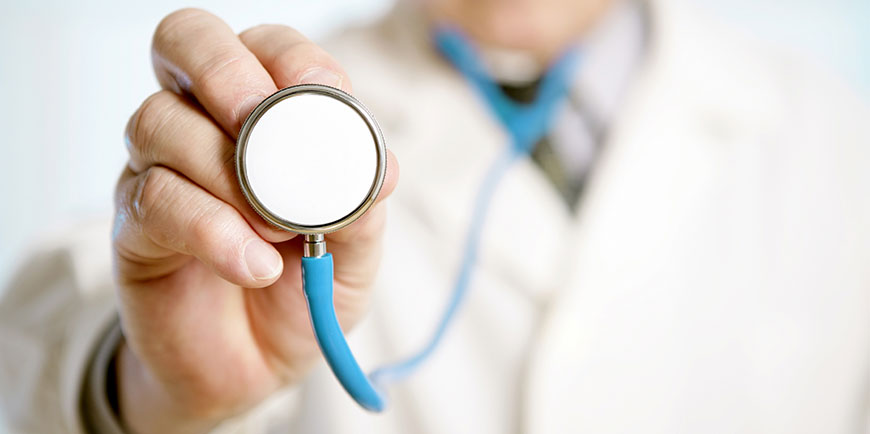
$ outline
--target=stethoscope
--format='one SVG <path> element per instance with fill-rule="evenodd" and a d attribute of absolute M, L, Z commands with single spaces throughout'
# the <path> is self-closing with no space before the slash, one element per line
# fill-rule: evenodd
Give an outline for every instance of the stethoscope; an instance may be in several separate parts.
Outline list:
<path fill-rule="evenodd" d="M 534 145 L 547 131 L 557 106 L 566 97 L 576 61 L 576 50 L 570 50 L 551 66 L 540 82 L 536 100 L 530 104 L 518 104 L 508 98 L 483 68 L 474 49 L 459 31 L 445 26 L 435 31 L 434 44 L 485 100 L 510 137 L 510 145 L 493 161 L 477 191 L 471 220 L 465 240 L 462 259 L 448 304 L 434 332 L 424 347 L 408 358 L 375 370 L 367 376 L 354 358 L 336 317 L 333 301 L 333 257 L 326 249 L 325 234 L 344 228 L 362 216 L 373 205 L 383 183 L 386 170 L 386 150 L 383 136 L 374 118 L 360 102 L 343 91 L 322 85 L 308 84 L 285 88 L 268 97 L 254 109 L 242 125 L 237 142 L 236 169 L 241 189 L 250 204 L 265 220 L 282 229 L 303 235 L 302 284 L 315 338 L 327 363 L 342 386 L 354 400 L 367 410 L 381 412 L 386 406 L 385 389 L 388 384 L 406 378 L 435 351 L 465 297 L 476 261 L 482 231 L 491 200 L 502 178 L 515 161 L 528 155 Z"/>

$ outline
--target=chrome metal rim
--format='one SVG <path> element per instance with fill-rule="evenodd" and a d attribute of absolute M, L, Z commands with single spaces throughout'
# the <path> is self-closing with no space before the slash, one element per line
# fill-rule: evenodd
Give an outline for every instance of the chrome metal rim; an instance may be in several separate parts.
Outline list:
<path fill-rule="evenodd" d="M 267 98 L 256 107 L 246 119 L 242 125 L 237 142 L 235 160 L 236 173 L 241 190 L 247 201 L 256 212 L 268 222 L 284 230 L 306 235 L 330 233 L 347 226 L 363 215 L 374 203 L 383 184 L 386 170 L 386 149 L 384 139 L 379 127 L 373 116 L 360 102 L 350 95 L 338 89 L 323 85 L 313 84 L 303 84 L 282 89 Z M 262 115 L 275 104 L 285 99 L 302 94 L 312 93 L 329 96 L 342 102 L 355 110 L 365 122 L 372 135 L 376 147 L 377 169 L 367 196 L 351 213 L 337 220 L 318 226 L 303 225 L 281 218 L 269 210 L 259 199 L 251 188 L 246 169 L 246 154 L 248 138 Z"/>

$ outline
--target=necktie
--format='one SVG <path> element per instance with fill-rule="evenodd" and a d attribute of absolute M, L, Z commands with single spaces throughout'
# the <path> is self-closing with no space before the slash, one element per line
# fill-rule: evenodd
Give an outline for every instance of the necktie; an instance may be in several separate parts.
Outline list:
<path fill-rule="evenodd" d="M 558 152 L 553 148 L 551 135 L 545 134 L 535 144 L 530 155 L 532 160 L 542 171 L 565 204 L 572 212 L 576 210 L 584 185 L 585 176 L 577 176 L 578 174 L 569 173 L 562 161 Z M 535 99 L 540 80 L 521 85 L 501 85 L 501 89 L 507 97 L 521 104 L 528 104 Z"/>

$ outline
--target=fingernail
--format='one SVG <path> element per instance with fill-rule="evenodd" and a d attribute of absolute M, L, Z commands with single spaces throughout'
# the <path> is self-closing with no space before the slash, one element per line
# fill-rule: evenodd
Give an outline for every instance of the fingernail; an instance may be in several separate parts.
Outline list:
<path fill-rule="evenodd" d="M 236 112 L 239 123 L 241 125 L 257 105 L 262 102 L 266 98 L 263 96 L 254 94 L 249 96 L 240 103 L 238 107 Z"/>
<path fill-rule="evenodd" d="M 341 75 L 331 70 L 321 67 L 313 67 L 301 75 L 299 80 L 300 84 L 320 84 L 329 86 L 340 89 L 343 81 Z"/>
<path fill-rule="evenodd" d="M 277 277 L 280 272 L 282 260 L 280 256 L 272 246 L 260 240 L 255 239 L 248 242 L 243 253 L 251 276 L 256 280 L 269 280 Z"/>

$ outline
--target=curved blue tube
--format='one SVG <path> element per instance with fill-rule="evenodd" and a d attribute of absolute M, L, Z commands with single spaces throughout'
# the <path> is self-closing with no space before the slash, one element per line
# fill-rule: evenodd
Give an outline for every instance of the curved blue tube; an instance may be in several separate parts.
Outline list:
<path fill-rule="evenodd" d="M 565 98 L 577 63 L 577 49 L 567 50 L 547 71 L 540 83 L 538 96 L 533 104 L 519 104 L 509 99 L 489 76 L 479 62 L 478 55 L 463 34 L 454 28 L 442 27 L 436 31 L 435 42 L 440 51 L 451 61 L 483 98 L 511 137 L 511 143 L 488 170 L 476 195 L 471 221 L 466 236 L 461 265 L 448 304 L 433 334 L 424 346 L 410 357 L 375 370 L 369 378 L 363 372 L 351 353 L 336 317 L 333 300 L 333 263 L 331 253 L 318 257 L 302 257 L 303 286 L 315 337 L 326 360 L 344 389 L 363 407 L 370 411 L 381 412 L 385 407 L 385 399 L 372 382 L 382 387 L 408 377 L 432 354 L 444 336 L 466 295 L 476 262 L 482 231 L 489 205 L 502 178 L 515 161 L 527 155 L 548 130 L 558 104 Z"/>
<path fill-rule="evenodd" d="M 491 201 L 500 183 L 514 162 L 528 155 L 536 144 L 548 131 L 558 104 L 566 98 L 578 60 L 578 51 L 573 47 L 565 52 L 548 70 L 541 80 L 538 95 L 532 104 L 520 104 L 507 97 L 496 82 L 492 80 L 479 60 L 479 55 L 466 36 L 453 27 L 441 26 L 435 31 L 434 40 L 437 47 L 477 91 L 511 138 L 511 142 L 491 165 L 483 178 L 476 195 L 462 253 L 460 268 L 455 278 L 451 294 L 437 327 L 424 346 L 408 357 L 380 368 L 371 373 L 370 377 L 375 384 L 385 389 L 388 384 L 407 378 L 428 358 L 432 355 L 443 338 L 466 296 L 477 259 L 481 236 Z"/>
<path fill-rule="evenodd" d="M 333 262 L 332 255 L 328 253 L 320 257 L 302 257 L 303 290 L 306 299 L 313 330 L 318 344 L 327 362 L 344 389 L 365 409 L 376 412 L 384 411 L 386 401 L 366 376 L 353 356 L 336 317 L 333 299 Z"/>

